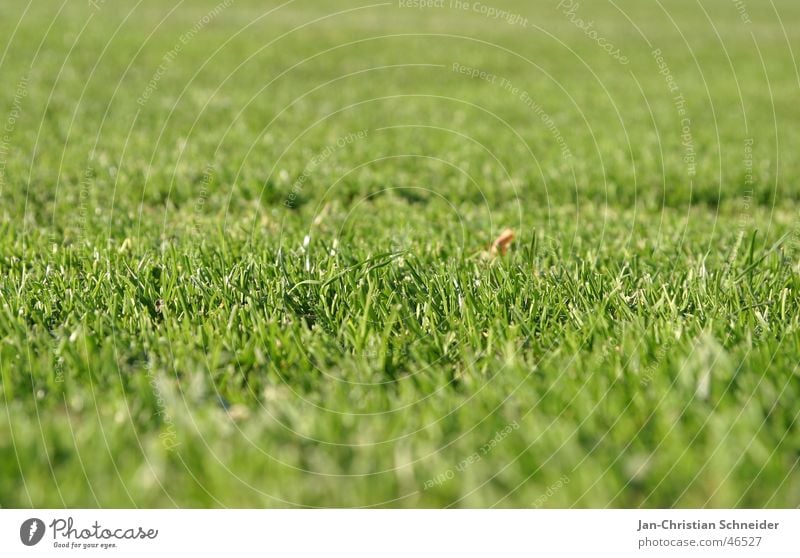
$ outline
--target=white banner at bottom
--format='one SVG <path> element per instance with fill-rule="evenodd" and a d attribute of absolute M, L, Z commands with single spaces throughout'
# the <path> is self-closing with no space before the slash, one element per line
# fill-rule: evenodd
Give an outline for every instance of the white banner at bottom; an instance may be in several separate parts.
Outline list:
<path fill-rule="evenodd" d="M 785 510 L 65 510 L 0 510 L 0 556 L 98 556 L 119 557 L 203 555 L 236 558 L 256 556 L 351 558 L 446 556 L 473 557 L 594 556 L 737 556 L 796 557 L 800 551 L 800 510 Z"/>

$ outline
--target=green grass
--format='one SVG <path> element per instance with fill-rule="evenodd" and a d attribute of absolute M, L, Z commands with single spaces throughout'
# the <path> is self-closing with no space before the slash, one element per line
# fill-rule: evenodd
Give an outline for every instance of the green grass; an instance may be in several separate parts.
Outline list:
<path fill-rule="evenodd" d="M 800 505 L 800 376 L 800 204 L 799 5 L 793 0 L 747 3 L 748 25 L 729 0 L 587 2 L 571 17 L 549 2 L 497 2 L 490 5 L 528 18 L 526 27 L 447 7 L 421 10 L 349 1 L 272 3 L 238 0 L 214 13 L 216 0 L 175 4 L 130 1 L 110 3 L 5 2 L 0 7 L 0 140 L 0 506 L 19 506 L 392 506 L 635 507 L 704 506 L 795 507 Z M 622 65 L 569 20 L 582 17 L 630 61 Z M 518 235 L 507 256 L 491 259 L 482 253 L 506 226 Z M 483 79 L 454 71 L 454 63 L 487 72 Z M 659 48 L 668 67 L 663 73 L 652 51 Z"/>

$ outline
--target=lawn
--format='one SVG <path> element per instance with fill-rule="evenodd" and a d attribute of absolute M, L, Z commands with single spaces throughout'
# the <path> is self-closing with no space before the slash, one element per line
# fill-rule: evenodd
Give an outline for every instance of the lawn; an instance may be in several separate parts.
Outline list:
<path fill-rule="evenodd" d="M 19 0 L 0 4 L 0 400 L 0 506 L 5 507 L 641 507 L 795 507 L 800 505 L 800 221 L 800 5 L 794 0 L 441 1 L 437 2 L 148 0 L 76 2 Z M 516 234 L 505 255 L 490 246 L 506 228 Z"/>

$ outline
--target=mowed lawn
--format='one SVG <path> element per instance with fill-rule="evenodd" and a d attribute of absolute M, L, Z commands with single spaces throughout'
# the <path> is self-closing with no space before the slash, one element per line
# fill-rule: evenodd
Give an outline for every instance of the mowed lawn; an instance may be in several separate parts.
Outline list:
<path fill-rule="evenodd" d="M 410 2 L 205 0 L 76 2 L 19 0 L 0 4 L 0 494 L 2 507 L 343 506 L 451 507 L 639 507 L 702 506 L 793 507 L 800 505 L 800 275 L 800 5 L 796 1 L 662 0 L 441 2 L 419 9 Z M 492 254 L 491 243 L 507 228 L 516 234 L 506 254 Z"/>

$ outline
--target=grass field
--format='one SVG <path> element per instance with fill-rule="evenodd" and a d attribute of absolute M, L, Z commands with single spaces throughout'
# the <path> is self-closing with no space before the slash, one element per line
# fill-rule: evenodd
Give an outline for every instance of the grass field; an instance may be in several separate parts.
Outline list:
<path fill-rule="evenodd" d="M 438 2 L 420 9 L 406 2 L 217 0 L 78 2 L 18 0 L 0 6 L 0 507 L 243 507 L 304 506 L 481 507 L 800 506 L 800 222 L 800 5 L 794 0 L 658 0 Z M 507 227 L 517 234 L 506 255 L 492 256 L 487 247 Z"/>

